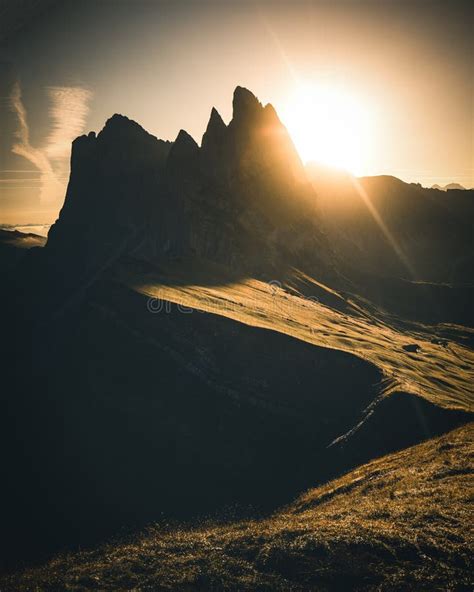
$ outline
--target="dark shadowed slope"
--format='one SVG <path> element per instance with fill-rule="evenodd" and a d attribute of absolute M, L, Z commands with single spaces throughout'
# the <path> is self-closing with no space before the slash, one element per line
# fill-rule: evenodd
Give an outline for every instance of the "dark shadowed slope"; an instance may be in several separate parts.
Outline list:
<path fill-rule="evenodd" d="M 469 502 L 473 486 L 473 428 L 471 424 L 444 436 L 390 456 L 383 457 L 319 488 L 311 490 L 286 509 L 265 520 L 154 529 L 132 539 L 107 545 L 96 550 L 60 557 L 41 568 L 28 570 L 24 574 L 2 579 L 1 590 L 49 592 L 67 589 L 83 592 L 100 589 L 117 591 L 136 590 L 241 591 L 324 591 L 369 590 L 466 591 L 472 588 L 474 537 Z"/>

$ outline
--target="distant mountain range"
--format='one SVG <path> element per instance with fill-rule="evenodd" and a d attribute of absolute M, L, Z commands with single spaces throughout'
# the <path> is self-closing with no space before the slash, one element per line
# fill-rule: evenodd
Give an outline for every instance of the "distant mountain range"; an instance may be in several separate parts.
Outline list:
<path fill-rule="evenodd" d="M 466 188 L 461 185 L 462 184 L 451 182 L 453 183 L 446 184 L 445 186 L 441 186 L 437 184 L 432 185 L 431 189 L 436 189 L 444 191 L 453 190 L 466 190 Z"/>

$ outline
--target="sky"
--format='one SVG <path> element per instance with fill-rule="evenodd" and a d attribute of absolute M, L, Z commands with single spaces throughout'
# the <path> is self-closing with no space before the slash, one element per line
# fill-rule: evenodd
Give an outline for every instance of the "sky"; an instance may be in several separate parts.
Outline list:
<path fill-rule="evenodd" d="M 114 112 L 126 115 L 160 138 L 173 140 L 183 127 L 200 143 L 213 105 L 229 122 L 233 90 L 237 84 L 249 88 L 264 103 L 272 103 L 290 132 L 303 159 L 349 168 L 356 175 L 388 174 L 427 186 L 457 182 L 468 187 L 474 186 L 473 116 L 473 10 L 468 2 L 421 0 L 317 0 L 313 1 L 179 0 L 61 0 L 4 0 L 0 5 L 0 224 L 50 223 L 56 218 L 64 199 L 69 172 L 70 145 L 74 137 L 92 130 L 99 131 Z"/>

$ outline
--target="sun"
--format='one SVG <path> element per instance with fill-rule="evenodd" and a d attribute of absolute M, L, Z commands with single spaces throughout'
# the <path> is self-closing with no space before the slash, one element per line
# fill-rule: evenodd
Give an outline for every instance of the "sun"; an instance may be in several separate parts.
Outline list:
<path fill-rule="evenodd" d="M 365 174 L 371 146 L 372 125 L 370 109 L 357 97 L 336 87 L 306 84 L 298 86 L 285 103 L 281 112 L 281 118 L 287 128 L 300 155 L 304 162 L 315 161 L 328 166 L 346 170 L 355 175 Z"/>

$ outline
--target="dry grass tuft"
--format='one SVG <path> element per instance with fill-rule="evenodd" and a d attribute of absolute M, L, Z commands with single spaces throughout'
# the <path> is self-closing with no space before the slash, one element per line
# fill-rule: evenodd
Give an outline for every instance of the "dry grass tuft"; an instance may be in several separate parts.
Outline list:
<path fill-rule="evenodd" d="M 288 508 L 267 519 L 227 524 L 205 524 L 183 529 L 152 528 L 136 539 L 58 558 L 46 565 L 0 580 L 1 591 L 69 591 L 82 592 L 91 590 L 182 591 L 236 591 L 413 590 L 472 590 L 473 523 L 470 505 L 473 489 L 473 423 L 441 437 L 374 461 L 326 485 L 309 491 Z"/>

